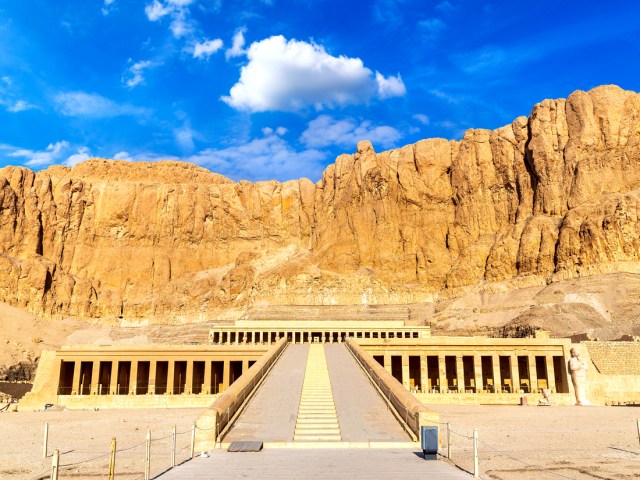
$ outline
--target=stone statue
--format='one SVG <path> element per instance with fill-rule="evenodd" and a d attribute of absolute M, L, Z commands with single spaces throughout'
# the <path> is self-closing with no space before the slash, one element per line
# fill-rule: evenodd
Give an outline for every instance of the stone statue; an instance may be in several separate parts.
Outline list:
<path fill-rule="evenodd" d="M 550 406 L 551 404 L 551 390 L 549 389 L 542 389 L 543 398 L 539 400 L 538 405 L 541 406 Z"/>
<path fill-rule="evenodd" d="M 570 349 L 571 358 L 568 363 L 568 366 L 575 392 L 576 401 L 576 405 L 590 405 L 590 403 L 586 397 L 586 372 L 588 367 L 586 362 L 580 359 L 580 353 L 574 348 Z"/>

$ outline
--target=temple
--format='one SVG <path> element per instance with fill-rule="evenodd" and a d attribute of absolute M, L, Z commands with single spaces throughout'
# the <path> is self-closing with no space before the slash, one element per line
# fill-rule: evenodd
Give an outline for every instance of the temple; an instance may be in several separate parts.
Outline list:
<path fill-rule="evenodd" d="M 571 348 L 577 346 L 568 338 L 551 338 L 543 331 L 537 331 L 532 338 L 505 338 L 449 336 L 433 336 L 429 325 L 410 319 L 399 306 L 394 309 L 387 306 L 346 313 L 344 309 L 313 307 L 299 307 L 288 315 L 283 307 L 263 308 L 238 320 L 216 322 L 208 332 L 208 337 L 188 345 L 110 346 L 68 346 L 55 351 L 43 352 L 33 391 L 22 400 L 23 407 L 36 409 L 49 402 L 72 408 L 125 408 L 206 406 L 235 382 L 276 343 L 283 341 L 288 344 L 341 344 L 350 339 L 403 386 L 424 403 L 466 403 L 517 404 L 526 395 L 537 403 L 543 389 L 550 392 L 555 404 L 574 404 L 574 390 L 567 371 Z M 630 371 L 612 375 L 598 367 L 610 363 L 608 351 L 619 353 L 625 347 L 625 356 L 632 362 L 640 357 L 640 342 L 588 342 L 578 345 L 589 360 L 589 352 L 593 352 L 597 364 L 590 374 L 591 396 L 598 403 L 640 401 L 640 372 Z M 607 343 L 617 344 L 615 349 L 602 348 Z"/>

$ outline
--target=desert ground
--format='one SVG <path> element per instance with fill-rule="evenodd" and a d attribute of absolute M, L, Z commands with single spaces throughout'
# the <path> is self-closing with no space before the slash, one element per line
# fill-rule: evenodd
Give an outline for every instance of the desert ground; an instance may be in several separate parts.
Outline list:
<path fill-rule="evenodd" d="M 640 409 L 630 407 L 437 406 L 443 422 L 451 424 L 454 463 L 464 470 L 472 471 L 473 463 L 471 438 L 474 427 L 479 431 L 479 461 L 482 478 L 500 480 L 532 480 L 561 478 L 579 480 L 607 479 L 616 480 L 640 478 L 640 448 L 636 423 Z M 49 456 L 55 447 L 61 452 L 61 478 L 102 478 L 106 476 L 111 437 L 116 437 L 118 452 L 116 460 L 117 478 L 132 479 L 142 478 L 145 449 L 145 436 L 148 428 L 152 433 L 152 475 L 156 475 L 168 468 L 170 460 L 170 435 L 173 424 L 178 427 L 177 462 L 185 461 L 189 455 L 191 421 L 201 413 L 200 409 L 155 410 L 48 411 L 44 412 L 21 412 L 0 414 L 2 433 L 0 437 L 0 478 L 11 480 L 26 480 L 39 478 L 48 471 L 51 459 L 43 457 L 43 431 L 45 422 L 49 423 Z M 446 442 L 446 426 L 442 426 L 442 440 Z"/>
<path fill-rule="evenodd" d="M 479 447 L 479 464 L 482 478 L 500 480 L 536 480 L 560 478 L 579 480 L 616 480 L 640 478 L 640 447 L 637 420 L 640 416 L 640 408 L 595 406 L 589 407 L 557 406 L 544 407 L 439 405 L 432 408 L 441 414 L 441 421 L 450 422 L 453 462 L 468 472 L 473 470 L 472 436 L 474 427 L 478 431 Z M 442 433 L 446 439 L 446 425 Z"/>

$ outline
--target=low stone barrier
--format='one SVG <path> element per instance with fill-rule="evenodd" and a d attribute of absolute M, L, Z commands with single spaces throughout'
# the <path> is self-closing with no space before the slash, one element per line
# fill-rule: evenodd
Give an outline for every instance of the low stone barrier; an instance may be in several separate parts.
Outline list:
<path fill-rule="evenodd" d="M 286 338 L 282 338 L 276 343 L 221 395 L 210 406 L 196 421 L 196 434 L 195 447 L 198 452 L 212 450 L 215 446 L 218 437 L 227 426 L 244 402 L 277 359 L 286 347 L 288 342 Z"/>
<path fill-rule="evenodd" d="M 348 348 L 388 400 L 416 437 L 419 439 L 420 435 L 421 426 L 439 426 L 439 414 L 430 410 L 424 405 L 381 365 L 358 344 L 353 339 L 348 338 L 345 343 Z"/>

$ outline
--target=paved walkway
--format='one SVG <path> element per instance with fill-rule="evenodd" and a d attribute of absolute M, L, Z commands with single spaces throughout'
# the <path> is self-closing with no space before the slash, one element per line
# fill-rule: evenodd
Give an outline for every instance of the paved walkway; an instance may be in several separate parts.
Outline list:
<path fill-rule="evenodd" d="M 161 480 L 192 480 L 205 479 L 228 480 L 244 479 L 269 480 L 297 479 L 314 480 L 348 479 L 421 480 L 465 480 L 472 477 L 443 461 L 426 461 L 409 449 L 319 449 L 268 449 L 257 453 L 229 453 L 223 450 L 215 450 L 209 458 L 197 458 L 161 476 Z"/>
<path fill-rule="evenodd" d="M 224 439 L 224 443 L 243 440 L 254 440 L 266 442 L 281 442 L 292 441 L 295 427 L 302 386 L 307 360 L 309 345 L 289 345 L 272 370 L 236 424 Z"/>
<path fill-rule="evenodd" d="M 397 421 L 362 370 L 344 345 L 340 344 L 326 344 L 325 349 L 330 375 L 334 399 L 343 442 L 407 442 L 412 441 Z"/>
<path fill-rule="evenodd" d="M 256 440 L 272 443 L 271 447 L 255 453 L 230 453 L 225 450 L 214 450 L 209 458 L 198 457 L 160 476 L 161 480 L 204 479 L 228 480 L 245 479 L 267 480 L 298 479 L 312 480 L 351 479 L 456 480 L 471 477 L 444 461 L 424 461 L 418 448 L 345 448 L 350 443 L 364 445 L 368 442 L 408 442 L 409 438 L 399 425 L 344 345 L 290 345 L 273 369 L 239 421 L 223 441 Z M 313 424 L 306 425 L 313 430 L 324 429 L 318 416 L 320 408 L 327 410 L 327 403 L 334 403 L 343 443 L 322 441 L 312 442 L 300 440 L 299 431 L 294 435 L 305 371 L 307 375 L 309 402 L 301 411 L 304 416 L 313 414 Z M 335 425 L 335 411 L 330 421 Z M 277 444 L 288 448 L 276 448 Z"/>

